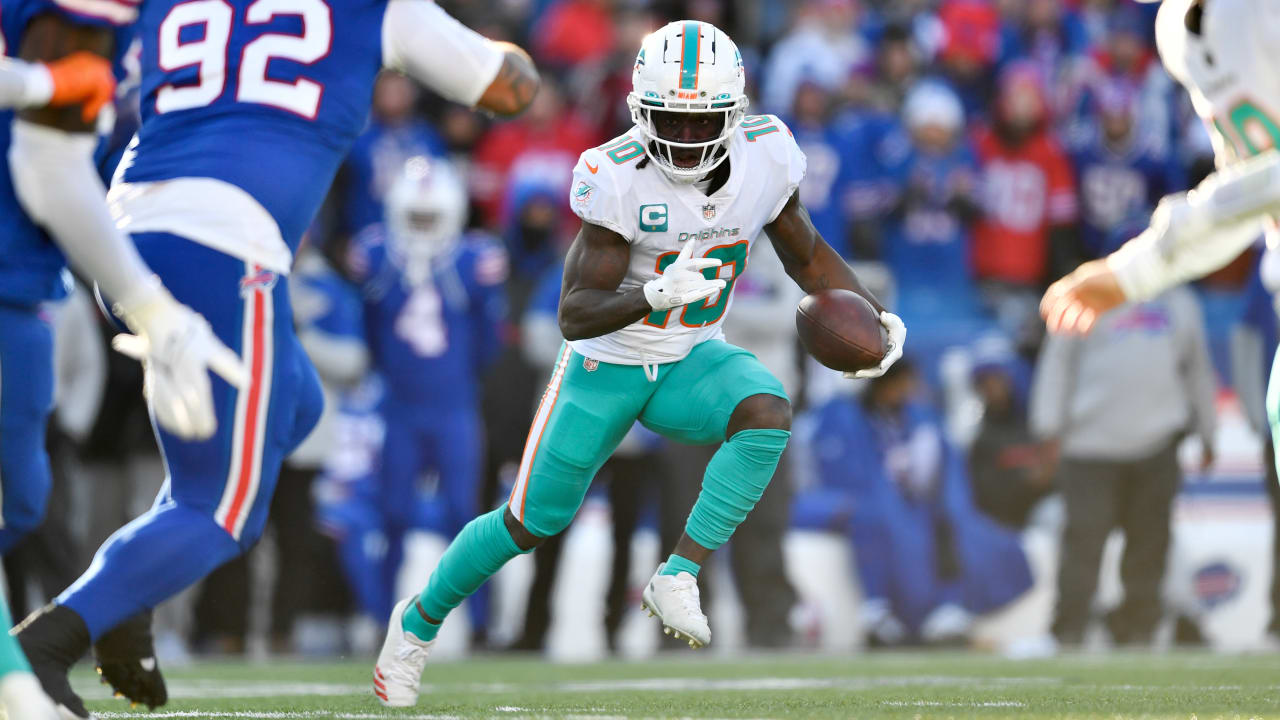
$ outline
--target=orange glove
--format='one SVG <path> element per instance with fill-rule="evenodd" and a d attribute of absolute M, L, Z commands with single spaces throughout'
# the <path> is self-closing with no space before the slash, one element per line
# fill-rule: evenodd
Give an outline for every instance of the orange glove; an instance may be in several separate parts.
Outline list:
<path fill-rule="evenodd" d="M 87 51 L 77 51 L 63 58 L 47 63 L 46 66 L 52 78 L 53 90 L 49 106 L 82 105 L 82 119 L 87 123 L 94 121 L 101 109 L 114 97 L 115 83 L 110 62 L 103 57 Z"/>

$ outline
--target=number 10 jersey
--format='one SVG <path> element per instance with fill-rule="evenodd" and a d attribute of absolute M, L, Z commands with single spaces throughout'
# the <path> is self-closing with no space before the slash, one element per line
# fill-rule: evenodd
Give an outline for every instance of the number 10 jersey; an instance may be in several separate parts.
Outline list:
<path fill-rule="evenodd" d="M 630 264 L 619 291 L 632 290 L 657 277 L 691 239 L 694 243 L 693 256 L 720 259 L 722 266 L 704 271 L 708 278 L 719 277 L 727 282 L 725 289 L 703 301 L 650 314 L 627 327 L 599 337 L 569 342 L 571 347 L 586 358 L 623 365 L 653 365 L 680 361 L 699 343 L 723 337 L 722 322 L 731 305 L 735 281 L 745 269 L 752 244 L 768 224 L 775 220 L 805 174 L 806 160 L 787 127 L 773 115 L 748 116 L 729 140 L 729 180 L 709 196 L 693 185 L 674 182 L 651 162 L 645 162 L 644 139 L 637 127 L 603 146 L 583 152 L 575 168 L 569 201 L 572 211 L 585 221 L 615 231 L 631 245 Z"/>

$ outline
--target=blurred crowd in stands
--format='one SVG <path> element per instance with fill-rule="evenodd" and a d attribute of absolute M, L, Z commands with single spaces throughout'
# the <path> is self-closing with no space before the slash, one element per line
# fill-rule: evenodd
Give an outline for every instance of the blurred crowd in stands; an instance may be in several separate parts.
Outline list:
<path fill-rule="evenodd" d="M 249 607 L 270 596 L 272 648 L 291 650 L 296 617 L 359 612 L 380 622 L 393 603 L 397 572 L 424 581 L 432 561 L 411 539 L 419 530 L 449 537 L 476 512 L 504 500 L 519 466 L 530 421 L 561 340 L 554 317 L 563 255 L 578 228 L 566 198 L 578 153 L 615 137 L 631 124 L 624 104 L 639 39 L 670 19 L 705 19 L 731 34 L 744 54 L 752 111 L 782 117 L 809 159 L 800 196 L 824 238 L 844 255 L 909 328 L 906 362 L 867 385 L 846 382 L 805 359 L 790 328 L 798 293 L 765 243 L 756 244 L 726 327 L 728 339 L 752 350 L 783 380 L 798 409 L 795 440 L 766 497 L 726 553 L 744 597 L 748 643 L 762 648 L 791 645 L 795 596 L 787 580 L 780 540 L 789 527 L 839 533 L 852 543 L 862 594 L 861 623 L 871 644 L 962 641 L 974 617 L 1019 597 L 1033 581 L 1017 535 L 1058 481 L 1100 481 L 1093 463 L 1136 476 L 1130 495 L 1105 503 L 1089 490 L 1068 498 L 1067 532 L 1077 557 L 1064 557 L 1057 639 L 1078 644 L 1104 539 L 1114 525 L 1137 538 L 1123 641 L 1147 642 L 1161 612 L 1157 596 L 1179 471 L 1170 450 L 1185 434 L 1200 435 L 1211 460 L 1215 387 L 1226 379 L 1226 341 L 1254 262 L 1249 256 L 1204 283 L 1116 318 L 1102 341 L 1051 348 L 1054 377 L 1032 383 L 1045 334 L 1035 308 L 1046 283 L 1136 235 L 1161 196 L 1191 186 L 1213 168 L 1210 136 L 1155 56 L 1152 6 L 1121 0 L 506 0 L 442 3 L 465 24 L 529 48 L 545 77 L 534 105 L 517 121 L 497 122 L 429 96 L 401 75 L 385 74 L 376 87 L 373 116 L 335 184 L 291 280 L 301 334 L 329 390 L 327 419 L 282 477 L 273 515 L 278 572 L 256 577 L 252 560 L 225 567 L 197 592 L 192 643 L 203 650 L 242 651 Z M 64 313 L 65 361 L 53 457 L 73 466 L 50 525 L 16 576 L 51 595 L 84 566 L 86 549 L 139 510 L 161 479 L 132 363 L 104 350 L 108 331 L 87 308 Z M 695 497 L 710 449 L 676 447 L 636 430 L 601 474 L 597 489 L 611 502 L 616 548 L 605 622 L 612 639 L 638 591 L 630 586 L 629 540 L 636 527 L 651 526 L 671 546 Z M 384 221 L 383 201 L 408 160 L 417 156 L 447 158 L 464 178 L 471 204 L 465 237 L 444 268 L 433 266 L 404 299 L 373 226 Z M 543 646 L 560 543 L 539 548 L 520 649 Z M 1136 367 L 1085 401 L 1077 391 L 1114 368 L 1106 353 L 1133 361 L 1164 354 L 1169 368 Z M 1096 415 L 1142 437 L 1109 445 L 1078 436 Z M 483 642 L 490 607 L 483 595 L 469 607 L 475 637 Z M 404 366 L 386 346 L 397 338 L 418 349 L 423 363 Z M 1116 407 L 1133 407 L 1135 418 L 1108 415 Z M 271 593 L 265 586 L 322 590 Z M 1151 512 L 1128 520 L 1136 503 Z"/>

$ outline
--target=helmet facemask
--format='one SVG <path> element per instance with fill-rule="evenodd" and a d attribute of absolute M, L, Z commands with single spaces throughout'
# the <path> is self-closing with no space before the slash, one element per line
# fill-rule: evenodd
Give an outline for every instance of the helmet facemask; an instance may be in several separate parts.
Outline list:
<path fill-rule="evenodd" d="M 747 101 L 745 96 L 715 101 L 707 99 L 665 99 L 638 96 L 634 91 L 627 97 L 632 119 L 647 139 L 645 150 L 650 159 L 675 182 L 692 183 L 704 177 L 722 163 L 728 157 L 728 142 L 744 118 Z"/>

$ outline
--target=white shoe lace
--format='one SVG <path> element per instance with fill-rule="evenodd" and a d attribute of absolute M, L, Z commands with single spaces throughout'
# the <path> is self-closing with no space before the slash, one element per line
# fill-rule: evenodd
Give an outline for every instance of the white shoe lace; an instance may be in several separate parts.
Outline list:
<path fill-rule="evenodd" d="M 397 684 L 414 688 L 418 686 L 428 658 L 428 648 L 416 644 L 407 638 L 403 638 L 395 652 L 396 662 L 391 667 L 382 669 L 388 679 Z"/>
<path fill-rule="evenodd" d="M 681 578 L 677 576 L 672 581 L 670 586 L 672 593 L 679 601 L 682 609 L 687 614 L 694 617 L 705 619 L 700 606 L 700 595 L 696 580 L 692 578 Z"/>

